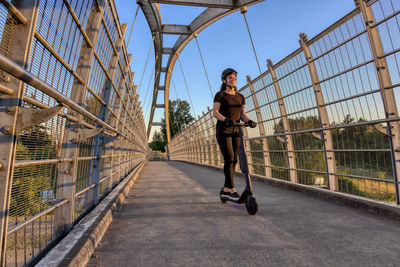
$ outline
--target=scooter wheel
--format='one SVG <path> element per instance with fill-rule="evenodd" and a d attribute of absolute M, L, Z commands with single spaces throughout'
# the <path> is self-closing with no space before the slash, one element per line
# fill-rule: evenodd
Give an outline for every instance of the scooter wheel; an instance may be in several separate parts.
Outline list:
<path fill-rule="evenodd" d="M 221 189 L 220 192 L 220 199 L 222 203 L 224 203 L 228 200 L 222 198 L 221 196 L 223 192 L 223 189 Z"/>
<path fill-rule="evenodd" d="M 249 214 L 251 215 L 255 215 L 257 213 L 258 209 L 258 204 L 255 198 L 251 195 L 248 195 L 246 201 L 246 208 Z"/>
<path fill-rule="evenodd" d="M 222 203 L 226 203 L 227 200 L 222 198 L 221 196 L 220 199 Z"/>

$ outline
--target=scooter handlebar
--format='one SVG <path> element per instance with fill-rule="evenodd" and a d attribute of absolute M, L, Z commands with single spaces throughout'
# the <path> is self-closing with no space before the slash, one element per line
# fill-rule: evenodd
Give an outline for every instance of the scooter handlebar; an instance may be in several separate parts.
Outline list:
<path fill-rule="evenodd" d="M 250 127 L 250 124 L 249 124 L 245 122 L 238 122 L 240 123 L 236 122 L 235 122 L 233 126 L 240 127 Z"/>

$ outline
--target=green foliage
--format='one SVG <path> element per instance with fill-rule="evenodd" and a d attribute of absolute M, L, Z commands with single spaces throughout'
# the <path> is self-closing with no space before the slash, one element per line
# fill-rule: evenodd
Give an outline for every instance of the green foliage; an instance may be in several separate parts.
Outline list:
<path fill-rule="evenodd" d="M 44 164 L 39 165 L 16 168 L 14 172 L 10 204 L 10 214 L 19 216 L 30 217 L 36 214 L 42 210 L 49 206 L 41 195 L 41 192 L 48 191 L 55 192 L 54 188 L 56 183 L 55 178 L 55 164 Z M 58 158 L 58 151 L 56 141 L 42 124 L 25 131 L 18 135 L 16 151 L 16 160 L 37 160 Z M 49 204 L 54 196 L 51 197 Z"/>
<path fill-rule="evenodd" d="M 338 173 L 349 174 L 386 179 L 393 179 L 393 175 L 390 152 L 370 152 L 369 149 L 390 149 L 389 138 L 380 132 L 374 125 L 359 125 L 348 127 L 340 127 L 331 130 L 331 134 L 334 148 L 342 151 L 335 152 L 335 160 Z M 305 133 L 292 135 L 295 150 L 304 151 L 308 152 L 296 152 L 295 156 L 297 168 L 307 170 L 326 171 L 325 153 L 317 150 L 324 150 L 324 141 L 317 137 L 321 132 L 315 132 L 313 133 Z M 291 132 L 321 128 L 320 122 L 317 116 L 308 116 L 310 117 L 288 118 Z M 377 199 L 391 199 L 392 196 L 382 196 L 377 192 L 371 193 L 369 188 L 360 187 L 353 184 L 350 180 L 342 183 L 354 191 L 355 194 L 371 197 Z M 307 184 L 313 184 L 315 179 L 321 174 L 316 173 L 298 172 L 298 178 L 300 183 Z M 365 122 L 366 120 L 362 118 L 356 119 L 347 114 L 341 122 L 337 123 L 331 123 L 332 126 L 350 125 Z M 277 138 L 271 136 L 268 140 L 269 149 L 277 151 L 281 150 L 285 150 L 286 145 Z M 271 165 L 284 167 L 283 152 L 279 158 L 275 153 L 271 152 Z M 274 134 L 284 133 L 283 119 L 274 126 Z M 356 151 L 361 149 L 365 151 Z"/>
<path fill-rule="evenodd" d="M 291 118 L 288 119 L 290 128 L 291 132 L 318 128 L 321 126 L 319 120 L 317 116 L 309 116 L 307 117 L 301 117 L 293 119 Z M 274 133 L 284 133 L 283 121 L 282 119 L 278 122 L 279 123 L 274 125 Z"/>
<path fill-rule="evenodd" d="M 332 136 L 335 148 L 342 149 L 370 149 L 372 148 L 389 149 L 390 147 L 389 139 L 380 132 L 372 125 L 358 125 L 360 126 L 341 128 L 332 130 Z M 382 152 L 372 153 L 365 151 L 349 154 L 351 153 L 342 153 L 340 157 L 337 157 L 337 165 L 345 165 L 349 168 L 358 168 L 358 166 L 363 166 L 367 168 L 373 168 L 379 171 L 388 171 L 387 169 L 392 167 L 388 163 L 390 160 L 390 152 Z M 349 115 L 348 114 L 341 124 L 353 124 L 357 121 Z M 362 122 L 366 120 L 360 118 L 357 122 Z M 389 171 L 388 175 L 392 176 L 392 171 Z"/>
<path fill-rule="evenodd" d="M 57 158 L 57 149 L 55 139 L 49 134 L 44 126 L 40 125 L 39 126 L 35 126 L 29 130 L 25 131 L 19 134 L 17 142 L 17 154 L 16 156 L 18 160 L 35 160 Z"/>
<path fill-rule="evenodd" d="M 175 100 L 170 100 L 169 103 L 170 133 L 172 139 L 176 135 L 188 125 L 194 121 L 194 119 L 190 113 L 190 106 L 188 102 L 184 100 L 177 99 Z M 166 127 L 162 125 L 161 132 L 155 132 L 153 136 L 153 141 L 149 143 L 149 147 L 153 150 L 165 152 L 164 148 L 167 143 L 167 134 Z M 161 121 L 165 123 L 165 114 Z"/>
<path fill-rule="evenodd" d="M 163 136 L 161 132 L 158 132 L 156 131 L 153 136 L 153 141 L 149 143 L 149 147 L 154 151 L 158 151 L 165 152 L 165 150 L 164 148 L 166 144 L 166 141 L 165 141 Z"/>
<path fill-rule="evenodd" d="M 47 208 L 47 204 L 43 202 L 43 198 L 40 194 L 41 190 L 42 191 L 48 190 L 52 188 L 49 177 L 44 176 L 23 176 L 13 180 L 13 184 L 12 195 L 10 205 L 10 213 L 14 215 L 21 216 L 30 217 L 44 209 Z"/>
<path fill-rule="evenodd" d="M 48 244 L 53 238 L 53 233 L 51 228 L 46 228 L 48 229 L 42 229 L 39 231 L 35 231 L 34 233 L 34 237 L 32 238 L 25 238 L 23 231 L 19 231 L 18 237 L 15 237 L 15 235 L 12 235 L 12 238 L 8 238 L 7 241 L 7 250 L 9 254 L 11 252 L 9 251 L 18 250 L 23 250 L 36 249 L 38 250 L 43 248 L 43 245 Z"/>
<path fill-rule="evenodd" d="M 170 129 L 171 139 L 188 125 L 194 121 L 194 119 L 190 113 L 190 106 L 188 102 L 184 100 L 177 99 L 175 100 L 170 100 L 169 103 L 169 113 Z M 166 127 L 162 125 L 161 132 L 163 135 L 165 141 L 166 139 Z M 163 119 L 162 117 L 162 122 L 165 122 L 165 115 Z"/>
<path fill-rule="evenodd" d="M 265 167 L 264 156 L 263 158 L 264 153 L 262 152 L 252 152 L 251 158 L 252 156 L 253 171 L 255 174 L 264 175 L 265 175 Z M 249 140 L 250 146 L 250 150 L 253 151 L 262 151 L 263 149 L 263 145 L 261 140 Z"/>
<path fill-rule="evenodd" d="M 383 181 L 370 181 L 362 179 L 351 178 L 340 176 L 339 178 L 338 176 L 339 191 L 378 200 L 394 203 L 396 203 L 396 199 L 395 188 L 394 184 Z"/>

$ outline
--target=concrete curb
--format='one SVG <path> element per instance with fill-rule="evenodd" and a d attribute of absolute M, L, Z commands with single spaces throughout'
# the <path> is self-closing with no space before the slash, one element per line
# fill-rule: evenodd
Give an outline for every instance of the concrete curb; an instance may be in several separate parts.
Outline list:
<path fill-rule="evenodd" d="M 60 243 L 55 246 L 36 266 L 48 267 L 49 266 L 86 266 L 95 249 L 100 242 L 103 236 L 113 219 L 113 215 L 124 202 L 126 197 L 135 181 L 145 165 L 145 161 L 139 165 L 119 184 L 80 222 L 70 231 L 66 237 L 62 239 Z"/>
<path fill-rule="evenodd" d="M 287 181 L 274 178 L 268 178 L 264 176 L 253 174 L 251 174 L 252 180 L 256 180 L 275 186 L 281 187 L 287 189 L 304 193 L 308 195 L 340 204 L 352 207 L 371 213 L 385 216 L 396 220 L 400 220 L 400 206 L 381 201 L 374 200 L 367 198 L 329 190 L 300 184 L 295 184 Z M 223 167 L 212 166 L 199 163 L 189 162 L 178 160 L 177 161 L 191 164 L 223 171 Z M 244 175 L 240 172 L 236 171 L 237 175 Z"/>

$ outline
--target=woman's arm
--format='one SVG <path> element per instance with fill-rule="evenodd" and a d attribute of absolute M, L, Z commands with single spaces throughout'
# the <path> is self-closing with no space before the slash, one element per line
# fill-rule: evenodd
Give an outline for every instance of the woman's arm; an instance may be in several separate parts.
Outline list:
<path fill-rule="evenodd" d="M 246 123 L 250 121 L 250 118 L 246 115 L 244 105 L 241 111 L 241 114 L 240 119 L 245 122 L 246 122 Z"/>
<path fill-rule="evenodd" d="M 218 120 L 223 121 L 227 118 L 225 117 L 219 112 L 221 104 L 220 102 L 214 102 L 213 105 L 213 116 Z"/>

